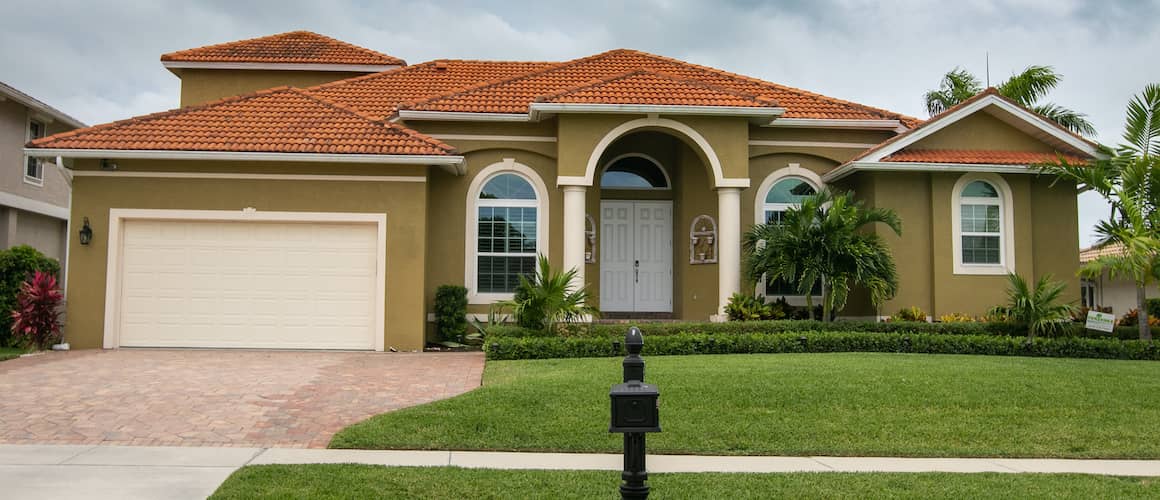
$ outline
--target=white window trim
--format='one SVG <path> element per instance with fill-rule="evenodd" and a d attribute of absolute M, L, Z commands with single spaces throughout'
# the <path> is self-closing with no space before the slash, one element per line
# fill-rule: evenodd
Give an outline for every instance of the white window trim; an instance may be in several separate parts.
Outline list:
<path fill-rule="evenodd" d="M 627 158 L 641 158 L 653 164 L 656 168 L 660 170 L 665 180 L 666 186 L 661 188 L 655 187 L 605 187 L 601 184 L 600 189 L 616 190 L 621 191 L 668 191 L 672 189 L 672 181 L 667 171 L 660 162 L 653 157 L 642 153 L 627 153 L 615 157 L 604 164 L 600 171 L 600 178 L 602 183 L 604 174 L 612 165 L 621 160 Z"/>
<path fill-rule="evenodd" d="M 993 173 L 968 173 L 961 176 L 954 184 L 951 199 L 953 273 L 957 275 L 1004 275 L 1014 272 L 1015 267 L 1014 248 L 1014 205 L 1010 187 L 1002 177 Z M 996 204 L 996 199 L 963 197 L 962 190 L 973 181 L 983 181 L 994 187 L 999 195 L 998 201 L 1000 216 L 1000 264 L 980 264 L 962 263 L 962 239 L 961 208 L 964 203 L 975 204 Z"/>
<path fill-rule="evenodd" d="M 756 192 L 754 205 L 755 209 L 754 218 L 754 225 L 766 223 L 765 213 L 767 209 L 778 209 L 782 210 L 796 205 L 783 203 L 767 204 L 765 200 L 769 190 L 779 181 L 789 178 L 796 178 L 808 182 L 818 191 L 824 188 L 825 184 L 817 173 L 805 168 L 801 167 L 799 163 L 788 163 L 786 167 L 770 173 L 762 182 Z M 756 284 L 755 294 L 764 296 L 767 303 L 775 302 L 780 296 L 773 297 L 765 296 L 766 288 L 765 278 Z M 787 303 L 794 306 L 802 306 L 806 304 L 805 295 L 785 295 Z M 814 298 L 820 299 L 821 295 L 813 295 Z"/>
<path fill-rule="evenodd" d="M 27 184 L 40 187 L 44 185 L 44 168 L 38 158 L 36 169 L 40 176 L 29 176 L 27 166 L 30 155 L 23 155 L 21 169 L 23 180 Z M 34 138 L 31 133 L 32 124 L 35 123 L 40 126 L 41 133 L 41 137 L 45 137 L 47 133 L 45 121 L 39 120 L 32 116 L 29 116 L 26 121 L 25 134 L 26 132 L 25 143 L 31 142 Z"/>
<path fill-rule="evenodd" d="M 514 299 L 514 293 L 478 293 L 477 259 L 478 237 L 478 208 L 482 202 L 485 207 L 490 201 L 477 199 L 486 181 L 501 173 L 514 173 L 521 176 L 531 184 L 536 194 L 536 200 L 502 200 L 503 206 L 518 206 L 526 203 L 537 208 L 537 254 L 548 255 L 548 246 L 549 194 L 545 183 L 535 170 L 510 158 L 505 158 L 500 162 L 492 164 L 482 169 L 474 178 L 468 190 L 466 204 L 465 278 L 464 282 L 468 292 L 468 304 L 491 304 L 498 301 Z"/>

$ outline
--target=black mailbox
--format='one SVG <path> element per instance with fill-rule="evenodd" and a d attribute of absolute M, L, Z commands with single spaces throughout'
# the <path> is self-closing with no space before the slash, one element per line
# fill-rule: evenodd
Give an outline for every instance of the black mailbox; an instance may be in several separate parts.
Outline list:
<path fill-rule="evenodd" d="M 610 433 L 642 433 L 661 432 L 658 407 L 659 403 L 659 391 L 656 386 L 633 380 L 625 383 L 614 385 L 610 391 L 611 405 L 611 416 Z"/>

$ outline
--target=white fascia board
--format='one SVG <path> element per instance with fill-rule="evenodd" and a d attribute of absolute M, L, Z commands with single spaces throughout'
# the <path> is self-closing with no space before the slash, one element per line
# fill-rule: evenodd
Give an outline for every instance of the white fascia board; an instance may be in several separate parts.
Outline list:
<path fill-rule="evenodd" d="M 11 99 L 27 107 L 37 113 L 60 121 L 74 128 L 84 128 L 88 126 L 79 120 L 68 115 L 12 87 L 0 82 L 0 101 Z"/>
<path fill-rule="evenodd" d="M 823 180 L 828 183 L 841 179 L 857 171 L 890 171 L 905 172 L 909 171 L 926 172 L 978 172 L 1001 173 L 1013 173 L 1018 174 L 1035 172 L 1027 165 L 973 164 L 916 162 L 861 162 L 849 163 L 822 176 Z"/>
<path fill-rule="evenodd" d="M 612 114 L 653 114 L 719 116 L 739 116 L 761 121 L 773 120 L 785 113 L 785 109 L 778 107 L 703 106 L 624 104 L 549 103 L 531 103 L 529 114 L 534 122 L 554 114 L 567 113 Z"/>
<path fill-rule="evenodd" d="M 68 208 L 37 200 L 32 199 L 1 191 L 0 192 L 0 205 L 10 207 L 29 212 L 35 213 L 62 220 L 69 220 L 69 210 Z"/>
<path fill-rule="evenodd" d="M 894 131 L 900 127 L 904 127 L 899 120 L 826 119 L 796 118 L 779 118 L 764 126 L 775 127 L 798 128 L 822 128 L 855 129 L 886 130 Z"/>
<path fill-rule="evenodd" d="M 1094 157 L 1098 157 L 1099 153 L 1092 145 L 1046 122 L 1043 118 L 993 95 L 988 95 L 974 102 L 919 129 L 879 150 L 875 151 L 859 160 L 866 162 L 876 162 L 917 142 L 952 124 L 989 106 L 995 106 L 1010 113 L 1079 151 L 1083 152 Z"/>
<path fill-rule="evenodd" d="M 162 61 L 163 66 L 169 70 L 178 69 L 253 70 L 299 71 L 346 72 L 355 72 L 376 73 L 400 68 L 400 65 L 337 64 L 311 63 L 268 63 L 242 62 Z"/>
<path fill-rule="evenodd" d="M 776 140 L 762 140 L 757 139 L 748 141 L 748 145 L 754 147 L 794 147 L 817 148 L 827 148 L 858 149 L 863 150 L 868 149 L 877 145 L 876 143 L 856 143 L 838 142 L 816 141 Z"/>
<path fill-rule="evenodd" d="M 66 158 L 137 159 L 198 160 L 273 161 L 326 162 L 331 163 L 362 163 L 416 165 L 442 165 L 461 166 L 464 162 L 464 156 L 423 155 L 336 154 L 318 153 L 229 152 L 209 151 L 142 150 L 68 149 L 24 148 L 24 154 L 32 157 L 51 158 L 59 157 Z"/>
<path fill-rule="evenodd" d="M 529 122 L 532 118 L 527 114 L 454 112 L 432 111 L 398 110 L 398 118 L 402 120 L 457 121 L 502 122 Z"/>

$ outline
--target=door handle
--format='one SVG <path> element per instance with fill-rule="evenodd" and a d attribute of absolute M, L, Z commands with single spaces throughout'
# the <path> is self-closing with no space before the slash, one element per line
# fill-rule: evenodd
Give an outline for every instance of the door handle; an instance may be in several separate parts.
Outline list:
<path fill-rule="evenodd" d="M 638 283 L 639 281 L 639 260 L 635 260 L 634 263 L 634 283 Z"/>

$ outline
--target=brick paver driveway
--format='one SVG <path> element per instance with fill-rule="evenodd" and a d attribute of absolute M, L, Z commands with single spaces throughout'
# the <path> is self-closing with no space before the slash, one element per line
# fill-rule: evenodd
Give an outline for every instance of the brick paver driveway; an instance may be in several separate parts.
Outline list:
<path fill-rule="evenodd" d="M 348 425 L 380 413 L 457 395 L 480 386 L 484 359 L 481 353 L 380 353 L 199 350 L 120 350 L 110 351 L 82 351 L 21 358 L 0 363 L 0 443 L 62 443 L 91 444 L 292 447 L 325 447 L 334 433 Z"/>

